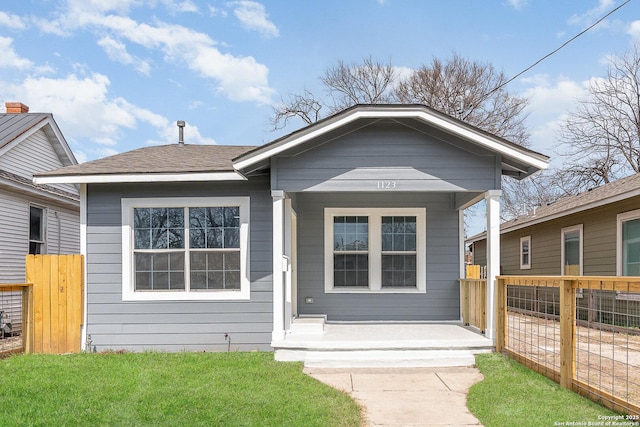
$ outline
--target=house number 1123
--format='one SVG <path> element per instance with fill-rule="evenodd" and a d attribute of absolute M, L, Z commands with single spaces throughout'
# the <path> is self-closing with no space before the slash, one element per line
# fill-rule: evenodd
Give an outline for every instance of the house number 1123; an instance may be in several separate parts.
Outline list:
<path fill-rule="evenodd" d="M 395 189 L 397 185 L 396 186 L 396 181 L 377 181 L 377 189 Z"/>

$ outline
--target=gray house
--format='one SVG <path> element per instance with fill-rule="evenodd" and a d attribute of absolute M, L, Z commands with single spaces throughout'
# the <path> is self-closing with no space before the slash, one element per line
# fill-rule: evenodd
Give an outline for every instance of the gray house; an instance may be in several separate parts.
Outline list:
<path fill-rule="evenodd" d="M 47 185 L 33 185 L 33 175 L 44 171 L 78 164 L 51 113 L 29 113 L 28 107 L 21 103 L 7 102 L 5 106 L 7 112 L 0 115 L 0 284 L 25 283 L 25 259 L 27 254 L 47 254 L 80 253 L 80 225 L 79 190 L 76 185 L 63 183 Z M 4 321 L 10 321 L 14 325 L 20 325 L 21 313 L 20 295 L 16 292 L 10 293 L 0 294 L 0 310 Z"/>
<path fill-rule="evenodd" d="M 183 144 L 147 147 L 87 163 L 38 174 L 36 184 L 80 184 L 83 250 L 86 255 L 86 334 L 97 349 L 225 350 L 230 348 L 272 350 L 284 342 L 299 319 L 322 318 L 329 322 L 389 323 L 398 322 L 460 322 L 458 278 L 463 276 L 463 209 L 484 198 L 488 201 L 489 258 L 499 260 L 499 207 L 501 175 L 523 178 L 547 166 L 548 158 L 421 105 L 358 105 L 260 147 L 206 146 Z"/>

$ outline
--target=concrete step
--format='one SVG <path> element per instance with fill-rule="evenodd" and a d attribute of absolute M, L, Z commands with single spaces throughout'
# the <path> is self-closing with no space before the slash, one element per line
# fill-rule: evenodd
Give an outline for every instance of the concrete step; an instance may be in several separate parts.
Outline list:
<path fill-rule="evenodd" d="M 324 328 L 326 320 L 326 316 L 311 316 L 307 317 L 300 317 L 294 318 L 291 324 L 290 330 L 290 334 L 309 335 L 320 334 L 324 332 Z"/>
<path fill-rule="evenodd" d="M 469 349 L 431 350 L 426 349 L 418 350 L 349 350 L 323 351 L 303 349 L 276 349 L 274 358 L 279 361 L 303 361 L 305 367 L 316 368 L 374 368 L 419 367 L 474 366 L 475 360 L 474 354 L 492 352 L 491 348 L 477 348 L 473 350 Z"/>

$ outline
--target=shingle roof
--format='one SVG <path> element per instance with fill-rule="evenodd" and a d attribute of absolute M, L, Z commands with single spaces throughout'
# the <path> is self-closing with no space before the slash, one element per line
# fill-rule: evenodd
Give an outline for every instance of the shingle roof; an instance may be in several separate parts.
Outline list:
<path fill-rule="evenodd" d="M 51 116 L 49 113 L 25 113 L 21 114 L 0 114 L 0 149 L 11 142 L 27 131 Z"/>
<path fill-rule="evenodd" d="M 567 215 L 574 212 L 591 208 L 596 204 L 601 205 L 622 198 L 631 197 L 640 194 L 640 174 L 632 175 L 584 192 L 577 195 L 564 197 L 549 205 L 538 207 L 535 211 L 506 222 L 501 225 L 501 229 L 520 228 L 530 223 L 539 222 L 555 217 Z"/>
<path fill-rule="evenodd" d="M 221 172 L 234 171 L 232 160 L 236 157 L 256 147 L 253 146 L 196 145 L 185 144 L 172 144 L 159 146 L 150 146 L 100 159 L 47 172 L 37 175 L 45 176 L 103 175 L 118 174 L 139 174 L 170 173 Z"/>
<path fill-rule="evenodd" d="M 60 189 L 49 185 L 34 184 L 30 178 L 23 177 L 5 170 L 0 169 L 0 183 L 3 180 L 14 182 L 34 189 L 43 191 L 48 193 L 66 198 L 76 202 L 80 201 L 79 200 L 79 195 L 66 191 Z"/>

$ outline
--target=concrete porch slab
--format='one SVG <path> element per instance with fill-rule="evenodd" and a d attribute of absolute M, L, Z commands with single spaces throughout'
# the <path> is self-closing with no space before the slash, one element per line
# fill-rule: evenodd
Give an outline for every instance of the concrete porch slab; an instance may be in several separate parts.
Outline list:
<path fill-rule="evenodd" d="M 323 333 L 288 333 L 284 340 L 272 342 L 276 360 L 285 361 L 304 361 L 307 367 L 424 367 L 449 366 L 469 366 L 474 364 L 474 354 L 493 351 L 494 347 L 493 341 L 471 330 L 455 324 L 334 324 L 325 324 Z"/>

